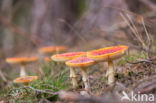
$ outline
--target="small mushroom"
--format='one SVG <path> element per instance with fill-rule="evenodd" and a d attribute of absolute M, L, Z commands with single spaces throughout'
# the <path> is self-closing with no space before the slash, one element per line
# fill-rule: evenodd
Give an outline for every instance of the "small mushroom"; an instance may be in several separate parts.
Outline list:
<path fill-rule="evenodd" d="M 85 90 L 89 91 L 90 88 L 88 84 L 88 76 L 86 68 L 87 67 L 92 65 L 96 63 L 95 62 L 93 59 L 86 57 L 78 57 L 80 58 L 76 58 L 66 62 L 66 65 L 70 66 L 70 68 L 79 67 L 81 68 L 82 74 L 82 79 L 84 83 L 85 87 Z"/>
<path fill-rule="evenodd" d="M 39 52 L 42 53 L 46 54 L 50 54 L 50 55 L 54 53 L 58 53 L 63 52 L 67 50 L 67 47 L 65 46 L 47 46 L 45 47 L 39 48 Z"/>
<path fill-rule="evenodd" d="M 96 50 L 91 51 L 87 53 L 87 56 L 93 59 L 98 62 L 108 61 L 108 69 L 106 75 L 107 77 L 108 75 L 108 84 L 110 84 L 114 83 L 115 80 L 114 75 L 115 69 L 114 71 L 114 66 L 113 61 L 117 59 L 123 57 L 121 56 L 125 55 L 126 52 L 128 48 L 127 46 L 122 45 L 120 46 L 115 46 L 111 47 L 103 48 Z"/>
<path fill-rule="evenodd" d="M 48 62 L 52 61 L 50 57 L 46 57 L 43 59 L 47 62 Z"/>
<path fill-rule="evenodd" d="M 21 83 L 25 85 L 26 86 L 28 86 L 30 82 L 34 81 L 38 79 L 38 76 L 22 76 L 17 78 L 12 82 L 17 83 Z"/>
<path fill-rule="evenodd" d="M 50 58 L 53 58 L 51 59 L 57 62 L 63 62 L 64 63 L 69 60 L 79 57 L 86 56 L 86 52 L 70 52 L 68 53 L 58 54 L 54 55 Z M 76 80 L 77 77 L 74 69 L 72 68 L 70 68 L 70 78 L 72 78 L 72 83 L 74 88 L 78 87 L 77 78 Z"/>
<path fill-rule="evenodd" d="M 36 57 L 15 57 L 11 58 L 7 58 L 6 61 L 7 62 L 11 64 L 20 64 L 21 68 L 20 72 L 20 76 L 26 76 L 25 67 L 26 64 L 34 62 L 38 60 L 38 58 Z"/>

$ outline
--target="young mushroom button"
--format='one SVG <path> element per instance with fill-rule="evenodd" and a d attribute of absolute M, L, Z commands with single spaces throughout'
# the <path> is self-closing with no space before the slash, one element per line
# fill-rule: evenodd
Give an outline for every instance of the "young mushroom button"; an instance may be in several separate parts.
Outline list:
<path fill-rule="evenodd" d="M 38 58 L 36 57 L 15 57 L 11 58 L 7 58 L 6 61 L 7 63 L 14 64 L 20 64 L 21 68 L 20 72 L 20 76 L 26 76 L 25 67 L 25 65 L 30 63 L 38 61 Z"/>
<path fill-rule="evenodd" d="M 126 51 L 127 51 L 128 47 L 124 45 L 120 45 L 122 46 L 115 46 L 111 47 L 103 48 L 96 50 L 91 51 L 87 53 L 87 56 L 93 59 L 98 62 L 108 61 L 108 69 L 106 75 L 107 77 L 108 75 L 108 84 L 110 84 L 114 83 L 115 80 L 114 75 L 115 70 L 114 69 L 113 61 L 116 59 L 120 58 L 125 55 Z"/>
<path fill-rule="evenodd" d="M 93 59 L 86 57 L 78 57 L 80 58 L 76 58 L 72 60 L 66 62 L 66 65 L 70 66 L 71 68 L 76 67 L 80 67 L 82 71 L 82 76 L 83 78 L 82 77 L 85 86 L 85 90 L 89 91 L 90 88 L 88 82 L 88 76 L 86 68 L 87 67 L 92 65 L 96 63 L 95 62 Z"/>
<path fill-rule="evenodd" d="M 57 54 L 52 56 L 51 59 L 54 61 L 59 62 L 63 62 L 63 63 L 69 60 L 79 57 L 86 56 L 86 52 L 68 52 L 70 53 Z M 77 77 L 74 69 L 72 68 L 70 68 L 70 78 L 72 78 L 72 83 L 74 88 L 77 88 L 78 86 L 77 80 L 76 77 Z"/>

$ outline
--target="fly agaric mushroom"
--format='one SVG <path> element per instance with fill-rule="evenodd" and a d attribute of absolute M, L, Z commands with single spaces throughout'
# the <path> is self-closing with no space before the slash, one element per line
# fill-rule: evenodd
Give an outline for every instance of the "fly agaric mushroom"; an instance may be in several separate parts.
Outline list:
<path fill-rule="evenodd" d="M 16 83 L 21 83 L 27 86 L 29 83 L 38 79 L 38 76 L 24 76 L 16 78 L 13 82 Z"/>
<path fill-rule="evenodd" d="M 25 67 L 26 64 L 34 62 L 38 60 L 38 58 L 36 57 L 14 57 L 12 58 L 7 58 L 6 61 L 7 62 L 11 64 L 20 64 L 21 65 L 20 76 L 26 76 Z"/>
<path fill-rule="evenodd" d="M 108 69 L 106 75 L 107 77 L 108 75 L 108 84 L 110 84 L 114 83 L 115 80 L 114 75 L 115 69 L 114 71 L 114 66 L 113 61 L 116 59 L 120 58 L 124 55 L 125 55 L 126 52 L 128 48 L 128 46 L 122 45 L 120 46 L 115 46 L 111 47 L 103 48 L 96 50 L 91 51 L 87 53 L 87 56 L 93 59 L 98 62 L 107 61 L 108 61 Z"/>
<path fill-rule="evenodd" d="M 57 62 L 65 62 L 72 59 L 79 57 L 86 56 L 86 52 L 71 52 L 67 53 L 53 55 L 51 58 L 53 58 L 51 59 Z M 74 69 L 72 68 L 70 68 L 70 78 L 72 78 L 73 87 L 75 88 L 79 86 L 78 85 L 76 78 L 77 77 Z"/>
<path fill-rule="evenodd" d="M 85 90 L 89 91 L 88 78 L 88 76 L 86 68 L 87 67 L 92 65 L 96 63 L 95 62 L 93 59 L 86 57 L 78 57 L 80 58 L 76 58 L 66 62 L 66 65 L 69 66 L 71 67 L 69 68 L 80 67 L 82 71 L 82 79 L 84 83 L 85 87 Z"/>
<path fill-rule="evenodd" d="M 42 53 L 49 54 L 56 53 L 63 52 L 67 50 L 67 47 L 65 46 L 48 46 L 40 48 L 39 47 L 39 52 Z"/>
<path fill-rule="evenodd" d="M 64 62 L 70 60 L 74 58 L 85 56 L 86 56 L 86 52 L 70 52 L 68 53 L 58 54 L 54 55 L 50 58 L 52 58 L 52 60 L 59 62 Z"/>

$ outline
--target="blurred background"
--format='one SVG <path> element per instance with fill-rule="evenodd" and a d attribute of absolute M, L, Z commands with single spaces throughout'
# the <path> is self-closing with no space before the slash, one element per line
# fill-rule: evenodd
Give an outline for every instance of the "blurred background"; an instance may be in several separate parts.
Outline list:
<path fill-rule="evenodd" d="M 147 28 L 149 33 L 154 36 L 156 32 L 155 28 L 156 24 L 156 0 L 0 0 L 0 58 L 2 59 L 8 56 L 12 56 L 24 52 L 31 50 L 31 52 L 36 48 L 47 45 L 66 45 L 75 50 L 77 49 L 84 50 L 88 50 L 96 48 L 103 47 L 109 45 L 126 44 L 131 46 L 136 44 L 136 38 L 132 35 L 133 33 L 125 22 L 121 17 L 121 14 L 128 15 L 134 22 L 139 32 L 140 32 L 143 36 L 145 32 L 142 25 L 141 21 L 141 17 L 143 17 Z"/>
<path fill-rule="evenodd" d="M 19 66 L 14 65 L 10 65 L 4 61 L 7 57 L 22 56 L 31 56 L 44 57 L 46 56 L 38 53 L 38 48 L 45 46 L 61 45 L 68 46 L 69 50 L 67 51 L 87 51 L 99 48 L 116 45 L 125 45 L 129 46 L 130 54 L 132 55 L 127 55 L 131 60 L 132 58 L 132 63 L 125 60 L 127 59 L 122 59 L 118 63 L 117 69 L 119 73 L 127 75 L 117 75 L 119 82 L 124 83 L 125 89 L 126 87 L 128 91 L 133 85 L 132 83 L 140 84 L 139 80 L 142 80 L 144 82 L 145 77 L 149 75 L 155 75 L 156 45 L 156 0 L 0 0 L 0 103 L 1 103 L 1 95 L 8 93 L 6 91 L 2 92 L 2 90 L 9 89 L 6 87 L 13 87 L 12 81 L 15 77 L 19 76 Z M 51 85 L 54 82 L 51 80 L 56 80 L 55 84 L 62 83 L 62 79 L 58 83 L 56 78 L 59 77 L 63 70 L 67 66 L 54 63 L 50 65 L 48 63 L 48 67 L 44 67 L 44 62 L 39 61 L 27 67 L 29 71 L 28 74 L 41 76 L 42 79 Z M 109 95 L 106 91 L 113 91 L 108 88 L 105 89 L 106 86 L 104 81 L 101 77 L 103 76 L 105 64 L 95 65 L 94 69 L 90 69 L 90 74 L 95 73 L 91 76 L 92 80 L 91 85 L 95 86 L 96 95 L 101 95 L 97 92 L 106 93 L 106 99 Z M 133 76 L 133 70 L 144 71 Z M 136 61 L 144 59 L 145 61 L 135 64 L 133 61 L 137 62 Z M 39 85 L 45 83 L 41 81 L 41 82 L 34 84 L 40 87 L 43 87 Z M 64 84 L 62 84 L 58 90 L 62 90 L 64 88 Z M 156 88 L 156 80 L 154 82 L 152 88 Z M 150 71 L 144 77 L 145 71 Z M 51 74 L 53 74 L 55 78 L 51 79 Z M 30 95 L 34 99 L 38 96 Z M 123 88 L 123 84 L 118 86 Z M 135 65 L 130 66 L 128 64 L 133 64 Z M 63 75 L 64 78 L 69 76 Z M 152 79 L 147 81 L 152 82 Z M 100 78 L 97 78 L 97 74 Z M 153 76 L 154 80 L 156 76 Z M 138 78 L 136 79 L 136 75 Z M 40 88 L 41 90 L 44 88 Z M 20 93 L 17 95 L 21 95 Z"/>

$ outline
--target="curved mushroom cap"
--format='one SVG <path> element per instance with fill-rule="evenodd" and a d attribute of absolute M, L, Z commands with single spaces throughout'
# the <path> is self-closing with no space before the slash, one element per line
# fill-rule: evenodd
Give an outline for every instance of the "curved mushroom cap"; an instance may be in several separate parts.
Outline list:
<path fill-rule="evenodd" d="M 28 83 L 34 81 L 38 79 L 38 76 L 24 76 L 17 78 L 12 82 L 17 83 Z"/>
<path fill-rule="evenodd" d="M 95 60 L 96 61 L 101 61 L 112 60 L 117 59 L 123 56 L 126 52 L 128 48 L 128 46 L 120 45 L 122 46 L 115 46 L 111 47 L 103 48 L 96 50 L 92 50 L 94 51 L 87 52 L 87 56 Z"/>
<path fill-rule="evenodd" d="M 51 58 L 47 57 L 45 57 L 44 60 L 48 62 L 52 61 L 51 60 Z"/>
<path fill-rule="evenodd" d="M 66 66 L 67 65 L 71 67 L 87 67 L 92 65 L 96 63 L 95 62 L 93 59 L 86 57 L 78 57 L 80 58 L 76 58 L 66 62 Z"/>
<path fill-rule="evenodd" d="M 46 46 L 48 47 L 43 47 L 39 49 L 39 52 L 42 53 L 53 53 L 59 51 L 57 52 L 62 52 L 67 50 L 67 47 L 65 46 Z"/>
<path fill-rule="evenodd" d="M 25 64 L 37 61 L 40 59 L 37 57 L 13 57 L 11 58 L 7 58 L 6 61 L 7 62 L 11 64 Z"/>
<path fill-rule="evenodd" d="M 57 54 L 52 56 L 52 58 L 51 56 L 52 60 L 59 62 L 64 62 L 78 57 L 86 56 L 86 52 L 71 52 L 69 53 Z"/>

